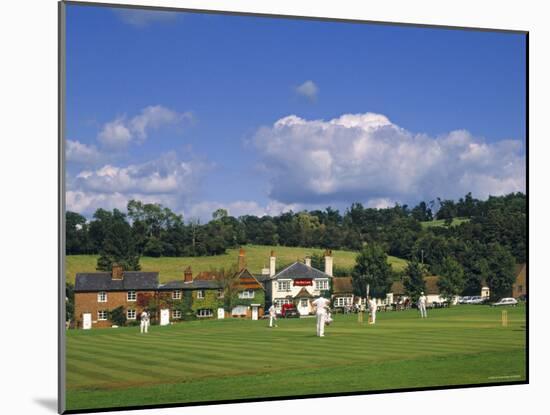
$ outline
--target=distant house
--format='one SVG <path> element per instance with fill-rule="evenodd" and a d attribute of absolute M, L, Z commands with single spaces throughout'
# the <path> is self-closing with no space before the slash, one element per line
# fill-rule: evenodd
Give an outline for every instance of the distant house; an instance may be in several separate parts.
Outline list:
<path fill-rule="evenodd" d="M 427 298 L 427 302 L 428 304 L 445 302 L 447 299 L 441 295 L 438 285 L 439 276 L 424 276 L 425 286 L 424 294 Z M 397 281 L 392 284 L 388 298 L 391 299 L 391 302 L 398 302 L 403 301 L 409 298 L 405 291 L 404 285 L 402 281 Z"/>
<path fill-rule="evenodd" d="M 333 290 L 332 295 L 333 307 L 338 308 L 342 308 L 348 306 L 352 306 L 354 302 L 353 284 L 352 277 L 334 277 L 332 281 L 333 281 Z"/>
<path fill-rule="evenodd" d="M 113 324 L 109 320 L 109 313 L 116 308 L 123 306 L 128 321 L 137 320 L 144 307 L 138 303 L 138 296 L 155 297 L 159 281 L 157 272 L 139 272 L 123 271 L 122 266 L 114 264 L 111 272 L 76 273 L 74 293 L 75 309 L 74 315 L 76 327 L 88 329 L 95 327 L 109 327 Z"/>
<path fill-rule="evenodd" d="M 325 270 L 324 272 L 312 267 L 310 258 L 306 258 L 304 263 L 297 261 L 284 269 L 278 273 L 275 273 L 276 258 L 273 250 L 270 257 L 270 276 L 263 281 L 269 287 L 268 291 L 271 297 L 271 302 L 275 307 L 277 312 L 281 311 L 283 304 L 295 304 L 300 315 L 307 315 L 313 312 L 312 301 L 322 295 L 330 296 L 332 281 L 333 260 L 331 251 L 325 251 Z"/>
<path fill-rule="evenodd" d="M 527 271 L 525 262 L 522 264 L 518 264 L 515 271 L 516 273 L 516 279 L 512 287 L 512 297 L 517 298 L 527 295 L 527 286 L 526 277 Z"/>
<path fill-rule="evenodd" d="M 233 296 L 230 300 L 225 298 L 226 292 L 226 287 L 222 277 L 215 272 L 202 272 L 193 277 L 191 267 L 186 268 L 183 280 L 175 280 L 159 286 L 159 297 L 169 309 L 169 317 L 161 317 L 161 324 L 167 324 L 168 321 L 182 319 L 181 302 L 187 296 L 191 308 L 198 318 L 217 318 L 234 317 L 249 318 L 256 320 L 263 315 L 265 306 L 265 298 L 264 287 L 246 268 L 245 252 L 242 248 L 239 252 L 238 265 L 239 271 L 234 275 L 229 277 L 234 285 L 231 289 Z M 231 310 L 225 310 L 226 304 L 231 304 Z"/>

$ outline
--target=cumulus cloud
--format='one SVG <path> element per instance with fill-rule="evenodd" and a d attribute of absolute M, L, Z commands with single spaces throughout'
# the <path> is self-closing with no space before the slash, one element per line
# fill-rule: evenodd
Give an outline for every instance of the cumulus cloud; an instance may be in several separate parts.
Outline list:
<path fill-rule="evenodd" d="M 195 204 L 185 211 L 185 216 L 200 218 L 203 223 L 212 219 L 212 213 L 218 209 L 226 209 L 229 215 L 236 217 L 247 215 L 252 215 L 260 217 L 267 216 L 275 216 L 291 210 L 298 211 L 302 209 L 302 206 L 297 204 L 285 204 L 275 201 L 269 201 L 264 206 L 255 201 L 245 200 L 239 200 L 230 202 L 206 201 Z"/>
<path fill-rule="evenodd" d="M 67 209 L 86 214 L 91 213 L 100 207 L 108 209 L 115 207 L 122 209 L 126 207 L 128 200 L 135 199 L 151 203 L 159 203 L 179 211 L 192 199 L 204 174 L 210 167 L 207 163 L 197 160 L 182 161 L 173 153 L 168 153 L 155 160 L 140 164 L 133 164 L 126 166 L 116 166 L 108 164 L 94 170 L 82 170 L 75 177 L 68 179 L 68 189 L 66 197 Z"/>
<path fill-rule="evenodd" d="M 457 198 L 470 191 L 477 197 L 481 197 L 525 190 L 525 157 L 521 140 L 506 140 L 490 143 L 461 129 L 438 137 L 412 133 L 394 124 L 384 115 L 372 113 L 360 114 L 346 114 L 331 120 L 306 120 L 293 115 L 278 120 L 272 126 L 261 128 L 256 134 L 253 141 L 262 158 L 263 167 L 270 173 L 270 198 L 285 203 L 331 203 L 360 201 L 374 207 L 392 206 L 395 202 L 409 203 L 441 197 Z"/>
<path fill-rule="evenodd" d="M 86 164 L 97 163 L 101 159 L 101 155 L 95 146 L 85 144 L 75 140 L 67 140 L 65 146 L 65 153 L 67 162 L 80 163 Z"/>
<path fill-rule="evenodd" d="M 174 12 L 153 10 L 133 9 L 114 9 L 115 14 L 119 17 L 122 22 L 138 28 L 146 27 L 154 23 L 159 23 L 173 21 L 178 17 L 178 13 Z"/>
<path fill-rule="evenodd" d="M 316 100 L 319 90 L 318 86 L 312 81 L 308 80 L 303 83 L 297 87 L 295 88 L 295 92 L 299 95 L 304 97 L 312 101 Z"/>
<path fill-rule="evenodd" d="M 146 107 L 137 115 L 131 118 L 127 118 L 126 116 L 118 117 L 104 125 L 98 136 L 99 141 L 106 147 L 115 149 L 125 148 L 131 141 L 142 142 L 147 138 L 150 131 L 166 126 L 173 125 L 180 125 L 193 120 L 193 114 L 190 112 L 184 112 L 180 113 L 159 105 Z"/>

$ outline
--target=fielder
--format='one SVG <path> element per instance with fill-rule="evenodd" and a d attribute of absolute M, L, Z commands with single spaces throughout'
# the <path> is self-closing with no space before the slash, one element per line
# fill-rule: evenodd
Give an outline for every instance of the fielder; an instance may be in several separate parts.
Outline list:
<path fill-rule="evenodd" d="M 277 322 L 276 310 L 274 305 L 271 305 L 269 309 L 269 326 L 270 328 L 273 327 L 273 323 L 275 322 L 274 326 L 277 327 L 278 327 Z"/>
<path fill-rule="evenodd" d="M 324 330 L 328 315 L 327 308 L 330 302 L 327 298 L 320 297 L 315 300 L 311 303 L 316 307 L 317 325 L 317 336 L 324 337 Z"/>
<path fill-rule="evenodd" d="M 421 318 L 427 318 L 427 314 L 426 307 L 427 299 L 423 292 L 421 292 L 421 294 L 418 300 L 418 306 L 421 316 Z"/>
<path fill-rule="evenodd" d="M 149 314 L 144 310 L 141 314 L 140 317 L 141 322 L 140 323 L 140 331 L 143 335 L 143 333 L 148 333 L 149 324 L 150 324 Z"/>
<path fill-rule="evenodd" d="M 376 318 L 377 306 L 376 301 L 372 298 L 368 300 L 369 314 L 370 312 L 371 322 L 370 320 L 369 324 L 375 324 L 376 322 Z"/>

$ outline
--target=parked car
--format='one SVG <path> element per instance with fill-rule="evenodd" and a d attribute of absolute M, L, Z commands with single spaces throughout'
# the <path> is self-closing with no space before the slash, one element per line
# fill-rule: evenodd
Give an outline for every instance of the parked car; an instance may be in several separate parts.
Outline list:
<path fill-rule="evenodd" d="M 281 312 L 281 316 L 284 318 L 298 318 L 301 316 L 300 315 L 295 305 L 291 304 L 284 304 L 282 307 Z"/>
<path fill-rule="evenodd" d="M 468 303 L 469 304 L 482 304 L 486 301 L 485 300 L 483 297 L 479 296 L 474 296 L 473 298 L 472 296 Z"/>
<path fill-rule="evenodd" d="M 515 299 L 510 297 L 508 298 L 503 298 L 498 301 L 490 305 L 493 306 L 516 306 L 518 303 L 519 302 Z"/>
<path fill-rule="evenodd" d="M 467 304 L 471 297 L 469 296 L 462 296 L 464 297 L 460 297 L 458 303 L 461 304 Z"/>

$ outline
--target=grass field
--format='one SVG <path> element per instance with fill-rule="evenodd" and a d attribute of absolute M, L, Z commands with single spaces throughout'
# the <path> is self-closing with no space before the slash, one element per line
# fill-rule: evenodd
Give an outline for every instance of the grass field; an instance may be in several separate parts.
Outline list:
<path fill-rule="evenodd" d="M 447 225 L 445 225 L 445 221 L 446 220 L 442 219 L 441 220 L 437 220 L 421 222 L 422 227 L 426 228 L 435 227 L 442 227 Z M 471 221 L 470 220 L 470 218 L 453 218 L 453 219 L 450 226 L 457 226 L 463 223 Z"/>
<path fill-rule="evenodd" d="M 191 266 L 194 272 L 207 271 L 214 268 L 228 267 L 236 263 L 239 249 L 229 249 L 225 255 L 198 257 L 164 257 L 160 258 L 142 257 L 140 263 L 143 271 L 159 271 L 159 276 L 161 283 L 182 277 L 184 267 Z M 277 247 L 254 245 L 247 245 L 246 250 L 247 264 L 251 272 L 260 274 L 262 267 L 268 267 L 270 251 L 275 250 L 278 264 L 288 264 L 301 259 L 316 252 L 320 254 L 324 251 L 317 249 L 293 247 Z M 98 256 L 92 255 L 71 255 L 66 257 L 66 277 L 68 282 L 74 282 L 76 272 L 91 272 L 95 271 Z M 355 263 L 356 252 L 339 250 L 333 251 L 334 263 L 335 267 L 353 267 Z M 388 261 L 396 271 L 406 268 L 406 260 L 394 257 L 389 257 Z"/>
<path fill-rule="evenodd" d="M 217 320 L 186 322 L 164 327 L 152 327 L 149 334 L 141 335 L 138 328 L 98 329 L 88 331 L 72 330 L 67 332 L 67 408 L 72 409 L 178 403 L 362 391 L 519 381 L 525 380 L 525 307 L 508 308 L 509 327 L 500 326 L 501 309 L 484 306 L 467 305 L 429 311 L 429 319 L 421 320 L 415 310 L 399 312 L 379 313 L 376 326 L 357 323 L 357 315 L 336 315 L 324 338 L 315 337 L 315 322 L 314 318 L 280 320 L 278 328 L 268 329 L 266 321 L 236 320 Z"/>

